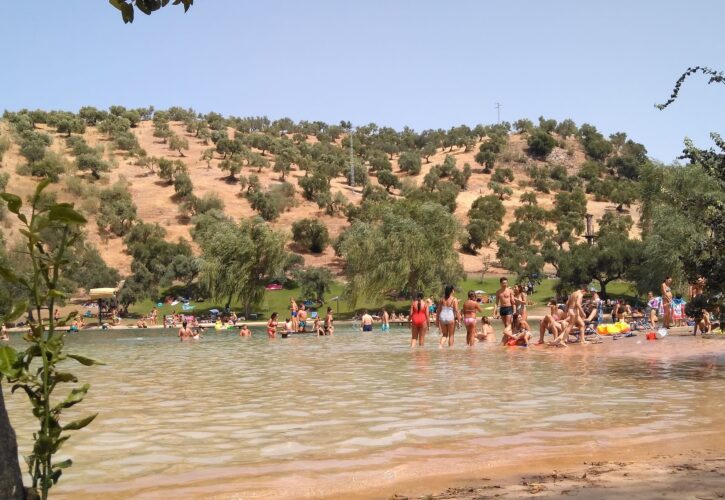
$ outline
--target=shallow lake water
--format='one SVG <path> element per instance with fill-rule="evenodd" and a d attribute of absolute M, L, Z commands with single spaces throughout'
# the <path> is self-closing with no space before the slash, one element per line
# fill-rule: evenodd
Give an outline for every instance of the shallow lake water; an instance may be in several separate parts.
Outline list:
<path fill-rule="evenodd" d="M 234 333 L 208 332 L 200 342 L 179 343 L 172 330 L 126 330 L 82 332 L 68 338 L 69 350 L 105 361 L 107 366 L 71 368 L 81 380 L 93 384 L 87 398 L 71 416 L 101 412 L 89 428 L 74 434 L 62 450 L 75 461 L 54 491 L 72 496 L 131 496 L 153 491 L 153 484 L 177 485 L 207 476 L 233 478 L 243 491 L 258 491 L 260 496 L 286 496 L 277 476 L 279 472 L 312 485 L 324 477 L 355 481 L 355 474 L 368 470 L 384 474 L 400 465 L 424 459 L 430 468 L 432 460 L 480 456 L 487 451 L 505 454 L 507 449 L 542 449 L 575 443 L 600 447 L 613 442 L 721 424 L 725 398 L 725 350 L 690 356 L 628 356 L 626 351 L 649 348 L 636 338 L 619 341 L 620 355 L 604 354 L 605 346 L 574 347 L 567 349 L 507 348 L 494 344 L 478 344 L 473 350 L 464 347 L 465 335 L 458 331 L 456 349 L 438 349 L 436 333 L 430 332 L 425 349 L 410 350 L 408 329 L 394 327 L 390 333 L 360 333 L 340 328 L 332 338 L 302 335 L 271 340 L 259 329 L 252 338 L 240 338 Z M 28 417 L 28 403 L 22 394 L 6 394 L 6 403 L 24 455 L 36 423 Z M 706 340 L 674 337 L 665 340 L 673 344 Z M 203 496 L 204 490 L 188 489 L 182 494 Z"/>

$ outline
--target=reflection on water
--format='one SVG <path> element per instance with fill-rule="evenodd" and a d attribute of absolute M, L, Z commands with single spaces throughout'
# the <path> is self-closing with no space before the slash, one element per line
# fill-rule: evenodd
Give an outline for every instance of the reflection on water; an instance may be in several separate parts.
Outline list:
<path fill-rule="evenodd" d="M 474 349 L 439 350 L 434 341 L 423 350 L 409 350 L 406 330 L 393 330 L 390 334 L 360 334 L 341 330 L 333 337 L 300 336 L 270 341 L 258 330 L 252 338 L 242 338 L 230 333 L 208 333 L 201 342 L 179 344 L 173 332 L 143 331 L 84 332 L 70 338 L 69 348 L 105 361 L 108 366 L 74 369 L 81 380 L 93 383 L 79 414 L 101 411 L 91 428 L 75 434 L 63 450 L 76 462 L 58 486 L 67 492 L 84 485 L 129 481 L 137 478 L 181 473 L 207 467 L 289 464 L 328 459 L 369 460 L 395 450 L 398 460 L 417 450 L 445 449 L 452 443 L 503 446 L 531 441 L 545 446 L 563 437 L 606 440 L 606 429 L 619 429 L 632 437 L 710 423 L 722 409 L 708 397 L 725 390 L 725 356 L 718 354 L 691 359 L 602 357 L 599 345 L 565 350 L 534 348 L 508 348 L 482 343 Z M 35 424 L 27 418 L 27 401 L 18 394 L 5 400 L 25 454 Z M 670 338 L 670 342 L 693 340 Z"/>

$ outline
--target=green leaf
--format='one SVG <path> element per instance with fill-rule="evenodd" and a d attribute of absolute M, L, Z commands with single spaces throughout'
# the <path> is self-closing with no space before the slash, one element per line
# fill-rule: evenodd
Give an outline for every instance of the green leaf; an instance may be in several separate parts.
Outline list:
<path fill-rule="evenodd" d="M 84 217 L 75 210 L 71 204 L 63 203 L 59 204 L 56 204 L 50 207 L 48 220 L 72 224 L 84 224 L 88 221 Z"/>
<path fill-rule="evenodd" d="M 57 382 L 77 382 L 78 380 L 76 376 L 70 373 L 66 372 L 59 372 L 55 374 L 55 378 Z"/>
<path fill-rule="evenodd" d="M 45 178 L 37 184 L 33 199 L 33 206 L 35 207 L 40 200 L 40 196 L 42 192 L 50 183 L 50 179 L 46 178 Z"/>
<path fill-rule="evenodd" d="M 17 367 L 18 359 L 18 353 L 11 346 L 0 346 L 0 373 L 9 378 L 14 378 L 20 375 L 21 370 Z"/>
<path fill-rule="evenodd" d="M 27 311 L 29 303 L 27 299 L 21 301 L 14 304 L 12 310 L 2 318 L 4 322 L 12 322 L 20 317 Z"/>
<path fill-rule="evenodd" d="M 120 11 L 122 11 L 123 5 L 124 3 L 126 3 L 121 0 L 109 0 L 109 3 L 119 10 Z"/>
<path fill-rule="evenodd" d="M 73 354 L 68 354 L 67 357 L 74 359 L 80 363 L 85 366 L 98 365 L 105 365 L 105 363 L 84 356 Z"/>
<path fill-rule="evenodd" d="M 22 205 L 22 201 L 20 197 L 16 195 L 9 193 L 1 193 L 0 196 L 7 204 L 10 211 L 15 214 L 19 214 L 19 211 Z"/>
<path fill-rule="evenodd" d="M 134 10 L 132 5 L 130 4 L 125 4 L 125 2 L 121 8 L 122 16 L 124 23 L 128 23 L 130 22 L 132 23 L 134 19 Z"/>
<path fill-rule="evenodd" d="M 71 459 L 67 459 L 67 460 L 57 463 L 53 464 L 52 468 L 59 469 L 65 469 L 73 465 L 71 464 L 73 463 Z"/>
<path fill-rule="evenodd" d="M 71 407 L 78 403 L 82 401 L 91 385 L 86 384 L 81 387 L 72 389 L 71 391 L 64 401 L 60 403 L 53 408 L 53 411 Z"/>
<path fill-rule="evenodd" d="M 19 279 L 14 272 L 7 267 L 0 264 L 0 278 L 11 283 L 19 283 Z"/>
<path fill-rule="evenodd" d="M 83 428 L 90 424 L 97 416 L 99 414 L 94 414 L 84 418 L 74 421 L 62 427 L 63 430 L 78 430 Z"/>

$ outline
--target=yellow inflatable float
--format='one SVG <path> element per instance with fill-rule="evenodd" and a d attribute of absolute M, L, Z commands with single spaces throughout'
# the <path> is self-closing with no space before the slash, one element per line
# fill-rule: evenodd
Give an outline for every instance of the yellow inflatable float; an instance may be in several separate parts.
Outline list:
<path fill-rule="evenodd" d="M 629 324 L 623 321 L 620 321 L 613 324 L 600 324 L 597 328 L 597 332 L 601 335 L 612 335 L 626 333 L 630 332 L 630 328 Z"/>

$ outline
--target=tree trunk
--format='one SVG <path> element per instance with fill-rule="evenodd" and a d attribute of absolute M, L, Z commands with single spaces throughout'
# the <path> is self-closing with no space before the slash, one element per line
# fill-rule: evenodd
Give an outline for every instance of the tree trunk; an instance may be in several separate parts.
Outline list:
<path fill-rule="evenodd" d="M 23 486 L 20 468 L 18 461 L 18 453 L 16 436 L 8 417 L 5 407 L 2 388 L 0 383 L 0 498 L 15 500 L 20 500 L 25 498 L 25 492 Z"/>

